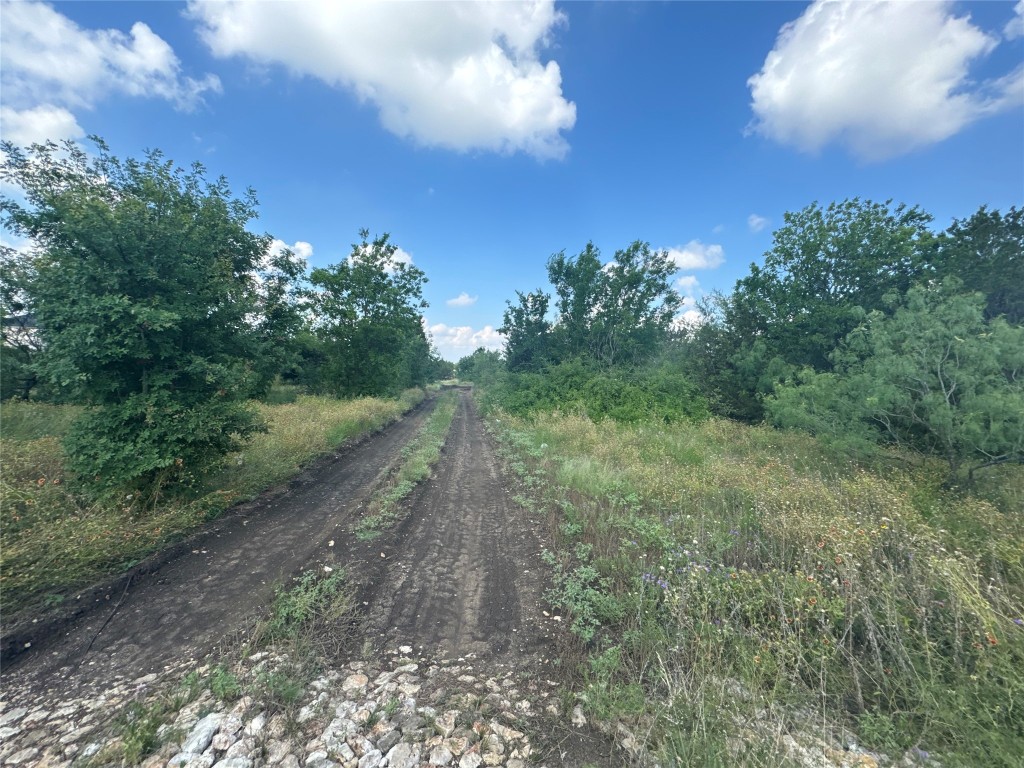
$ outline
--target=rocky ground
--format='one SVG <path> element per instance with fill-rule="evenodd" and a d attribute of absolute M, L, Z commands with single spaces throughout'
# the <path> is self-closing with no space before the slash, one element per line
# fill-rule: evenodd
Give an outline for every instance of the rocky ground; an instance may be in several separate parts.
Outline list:
<path fill-rule="evenodd" d="M 146 717 L 140 712 L 160 706 L 164 723 L 157 728 L 158 751 L 140 762 L 146 768 L 254 768 L 258 766 L 325 768 L 413 768 L 436 766 L 524 768 L 528 765 L 561 765 L 570 757 L 559 747 L 577 748 L 572 732 L 587 725 L 578 707 L 564 719 L 556 682 L 510 666 L 482 664 L 472 656 L 436 661 L 419 658 L 405 645 L 374 662 L 356 661 L 316 677 L 295 699 L 284 704 L 260 683 L 287 666 L 289 658 L 267 652 L 253 654 L 232 670 L 242 685 L 237 699 L 216 699 L 209 687 L 199 687 L 190 694 L 177 683 L 185 667 L 179 666 L 114 686 L 96 696 L 15 706 L 5 699 L 0 708 L 3 743 L 0 759 L 5 765 L 67 766 L 120 764 L 138 729 Z M 202 680 L 209 680 L 210 666 L 198 669 Z"/>

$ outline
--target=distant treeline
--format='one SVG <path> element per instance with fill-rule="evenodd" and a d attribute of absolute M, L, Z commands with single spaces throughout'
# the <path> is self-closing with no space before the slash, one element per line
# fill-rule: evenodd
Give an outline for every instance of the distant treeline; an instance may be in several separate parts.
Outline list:
<path fill-rule="evenodd" d="M 938 455 L 948 462 L 951 479 L 1024 456 L 1024 212 L 1016 207 L 1004 213 L 983 208 L 936 234 L 932 216 L 918 208 L 856 199 L 787 213 L 760 265 L 753 264 L 731 294 L 714 293 L 700 302 L 701 321 L 682 324 L 668 255 L 637 241 L 606 262 L 591 243 L 575 256 L 556 253 L 547 263 L 554 296 L 538 288 L 508 302 L 502 329 L 508 340 L 504 358 L 481 349 L 458 363 L 458 375 L 490 384 L 490 398 L 517 414 L 540 409 L 580 410 L 595 418 L 675 420 L 713 414 L 750 422 L 768 420 L 779 426 L 803 428 L 859 455 L 884 442 Z"/>

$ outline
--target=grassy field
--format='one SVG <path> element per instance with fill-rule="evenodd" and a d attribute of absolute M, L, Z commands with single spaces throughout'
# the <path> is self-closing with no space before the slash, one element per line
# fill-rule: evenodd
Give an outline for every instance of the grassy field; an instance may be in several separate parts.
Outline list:
<path fill-rule="evenodd" d="M 579 692 L 591 716 L 628 723 L 668 765 L 782 765 L 796 756 L 791 738 L 819 754 L 856 745 L 897 758 L 938 756 L 943 765 L 1019 765 L 1024 739 L 1024 467 L 1001 467 L 970 492 L 942 488 L 943 467 L 917 457 L 891 455 L 870 470 L 838 459 L 809 436 L 715 420 L 697 424 L 627 426 L 570 416 L 543 416 L 527 421 L 496 412 L 491 419 L 510 465 L 528 490 L 518 499 L 549 519 L 558 547 L 547 556 L 557 575 L 549 598 L 569 611 L 576 645 L 567 652 L 581 668 Z"/>
<path fill-rule="evenodd" d="M 229 456 L 221 469 L 190 497 L 161 503 L 156 509 L 138 509 L 129 496 L 116 505 L 85 504 L 65 480 L 60 438 L 81 409 L 72 407 L 10 401 L 3 404 L 0 437 L 0 459 L 4 464 L 0 487 L 0 608 L 7 617 L 24 609 L 39 610 L 59 605 L 71 590 L 82 587 L 102 577 L 125 570 L 149 554 L 187 535 L 231 506 L 295 475 L 304 464 L 348 439 L 382 427 L 422 400 L 423 391 L 411 390 L 398 400 L 368 398 L 346 401 L 315 397 L 286 397 L 293 402 L 258 405 L 270 430 L 253 438 L 241 452 Z"/>

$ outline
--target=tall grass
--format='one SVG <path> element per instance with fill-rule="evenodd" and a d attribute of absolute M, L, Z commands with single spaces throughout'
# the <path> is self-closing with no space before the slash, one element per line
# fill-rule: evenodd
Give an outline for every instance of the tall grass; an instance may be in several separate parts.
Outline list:
<path fill-rule="evenodd" d="M 944 765 L 1012 765 L 1024 751 L 1024 569 L 1024 520 L 1015 504 L 1024 485 L 1021 468 L 1006 468 L 973 495 L 941 488 L 941 470 L 920 458 L 900 457 L 873 472 L 837 459 L 810 437 L 721 421 L 670 426 L 597 424 L 580 417 L 546 415 L 527 421 L 500 415 L 500 431 L 514 468 L 541 488 L 540 501 L 549 511 L 560 549 L 549 556 L 557 571 L 551 599 L 569 610 L 585 670 L 585 702 L 597 717 L 627 720 L 646 734 L 668 764 L 709 765 L 734 762 L 773 765 L 793 756 L 793 734 L 827 751 L 856 743 L 897 756 L 913 748 L 942 754 Z"/>
<path fill-rule="evenodd" d="M 69 424 L 76 409 L 70 406 L 44 406 L 22 403 L 4 403 L 0 450 L 4 465 L 0 483 L 0 609 L 7 615 L 28 608 L 36 610 L 61 603 L 69 591 L 130 567 L 149 554 L 187 535 L 237 502 L 249 498 L 297 473 L 303 464 L 352 437 L 381 428 L 423 399 L 422 391 L 412 389 L 396 400 L 368 398 L 346 401 L 304 396 L 287 405 L 259 405 L 269 430 L 255 437 L 241 452 L 228 456 L 222 468 L 192 497 L 169 500 L 152 509 L 140 510 L 129 496 L 114 504 L 89 504 L 76 495 L 64 475 L 62 450 L 58 436 Z"/>

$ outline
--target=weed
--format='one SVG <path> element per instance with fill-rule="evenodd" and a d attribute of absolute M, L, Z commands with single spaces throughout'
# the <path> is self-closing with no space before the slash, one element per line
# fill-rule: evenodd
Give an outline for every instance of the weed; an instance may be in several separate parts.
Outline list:
<path fill-rule="evenodd" d="M 238 678 L 222 663 L 211 670 L 209 678 L 209 687 L 212 694 L 219 700 L 226 702 L 234 701 L 241 696 L 242 690 Z"/>

